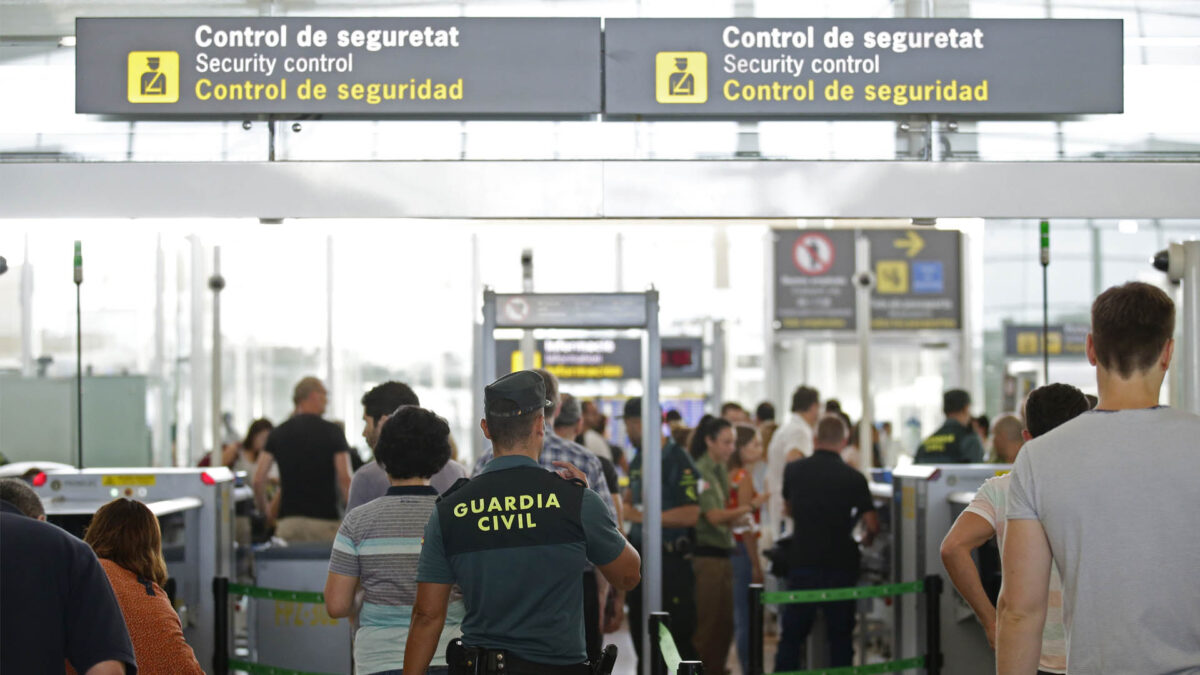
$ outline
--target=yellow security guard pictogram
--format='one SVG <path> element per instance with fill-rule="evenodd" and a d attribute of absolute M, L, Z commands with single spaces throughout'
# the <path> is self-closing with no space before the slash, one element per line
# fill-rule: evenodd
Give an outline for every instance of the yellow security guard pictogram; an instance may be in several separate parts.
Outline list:
<path fill-rule="evenodd" d="M 707 101 L 708 86 L 707 77 L 707 54 L 703 52 L 658 52 L 656 56 L 656 99 L 659 104 L 701 104 Z"/>
<path fill-rule="evenodd" d="M 909 292 L 909 271 L 908 262 L 901 260 L 881 260 L 876 263 L 877 290 L 879 294 L 905 294 Z"/>
<path fill-rule="evenodd" d="M 179 79 L 179 53 L 172 51 L 136 51 L 128 53 L 127 68 L 127 98 L 130 103 L 176 103 L 179 99 L 180 84 Z"/>

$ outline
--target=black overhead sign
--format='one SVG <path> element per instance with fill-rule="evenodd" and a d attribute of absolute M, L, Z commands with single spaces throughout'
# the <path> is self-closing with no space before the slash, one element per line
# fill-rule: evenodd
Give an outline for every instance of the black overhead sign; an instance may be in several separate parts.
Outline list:
<path fill-rule="evenodd" d="M 865 229 L 860 232 L 870 241 L 871 256 L 870 267 L 877 279 L 871 298 L 871 327 L 875 330 L 958 330 L 961 326 L 961 237 L 958 231 L 904 229 Z M 854 330 L 857 326 L 856 293 L 853 278 L 856 268 L 855 238 L 860 231 L 848 230 L 774 231 L 775 297 L 775 325 L 780 330 Z"/>
<path fill-rule="evenodd" d="M 600 113 L 600 23 L 598 19 L 552 18 L 199 18 L 77 19 L 76 112 L 147 116 L 222 116 L 256 114 L 337 114 L 367 116 L 579 116 Z"/>
<path fill-rule="evenodd" d="M 545 368 L 561 380 L 611 380 L 640 379 L 642 375 L 642 340 L 634 338 L 573 338 L 565 339 L 536 340 L 534 365 L 525 366 L 519 340 L 496 340 L 496 378 L 528 367 Z M 661 340 L 662 357 L 660 374 L 662 379 L 700 379 L 703 375 L 703 342 L 702 338 L 668 337 Z"/>
<path fill-rule="evenodd" d="M 1045 346 L 1050 357 L 1068 356 L 1073 357 L 1086 357 L 1086 339 L 1091 327 L 1085 323 L 1077 324 L 1050 324 Z M 1004 324 L 1005 356 L 1012 358 L 1027 358 L 1040 357 L 1042 353 L 1042 324 Z"/>
<path fill-rule="evenodd" d="M 605 25 L 605 108 L 608 115 L 743 118 L 921 114 L 1031 115 L 1123 112 L 1123 29 L 1121 20 L 988 20 L 964 19 L 609 19 Z"/>

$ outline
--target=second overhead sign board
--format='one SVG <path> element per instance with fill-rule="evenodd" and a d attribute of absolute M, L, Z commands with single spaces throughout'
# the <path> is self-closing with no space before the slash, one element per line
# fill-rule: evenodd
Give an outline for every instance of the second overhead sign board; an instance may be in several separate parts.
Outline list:
<path fill-rule="evenodd" d="M 564 18 L 81 18 L 76 21 L 76 112 L 155 117 L 235 116 L 253 114 L 315 114 L 378 117 L 577 117 L 603 113 L 614 117 L 717 118 L 740 119 L 958 114 L 975 116 L 1116 113 L 1123 112 L 1123 29 L 1121 20 L 849 19 L 607 19 Z"/>
<path fill-rule="evenodd" d="M 860 232 L 870 241 L 870 268 L 876 277 L 871 299 L 871 328 L 877 330 L 958 330 L 961 326 L 961 234 L 956 231 L 901 229 L 867 229 Z M 775 299 L 775 324 L 780 330 L 853 330 L 857 327 L 856 290 L 853 281 L 856 268 L 855 238 L 859 231 L 839 229 L 833 230 L 774 231 Z"/>

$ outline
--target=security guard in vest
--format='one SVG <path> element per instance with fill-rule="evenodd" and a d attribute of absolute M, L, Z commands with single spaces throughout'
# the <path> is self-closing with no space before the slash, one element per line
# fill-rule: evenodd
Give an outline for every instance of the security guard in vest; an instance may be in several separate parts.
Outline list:
<path fill-rule="evenodd" d="M 980 437 L 972 429 L 969 409 L 971 402 L 969 393 L 959 388 L 945 392 L 943 400 L 943 409 L 947 418 L 942 427 L 920 444 L 914 462 L 916 464 L 933 464 L 978 463 L 983 461 L 983 447 Z"/>
<path fill-rule="evenodd" d="M 692 642 L 697 623 L 695 576 L 691 561 L 695 538 L 694 529 L 700 514 L 698 495 L 699 473 L 685 450 L 668 437 L 662 448 L 662 579 L 663 608 L 671 617 L 670 630 L 683 660 L 698 660 Z M 643 503 L 642 456 L 640 452 L 630 463 L 630 485 L 624 496 L 624 513 L 633 524 L 630 531 L 630 539 L 639 550 L 643 550 L 642 528 L 643 516 L 639 506 Z M 639 661 L 638 672 L 641 672 L 640 659 L 642 654 L 643 620 L 642 590 L 640 586 L 627 594 L 631 635 Z M 643 437 L 641 397 L 628 399 L 624 408 L 624 423 L 631 442 L 640 449 Z"/>
<path fill-rule="evenodd" d="M 561 473 L 548 472 L 536 462 L 543 446 L 545 408 L 548 404 L 544 380 L 534 371 L 520 371 L 500 378 L 485 388 L 485 419 L 480 422 L 485 436 L 493 442 L 494 458 L 475 479 L 461 480 L 441 497 L 426 526 L 417 575 L 418 587 L 405 654 L 405 675 L 425 674 L 434 654 L 446 616 L 448 600 L 453 584 L 460 586 L 466 609 L 460 646 L 453 643 L 447 654 L 451 674 L 589 675 L 602 669 L 586 663 L 582 588 L 580 581 L 586 562 L 591 561 L 615 588 L 629 590 L 640 582 L 640 558 L 618 530 L 603 501 L 586 486 L 584 474 L 569 463 L 558 463 Z"/>

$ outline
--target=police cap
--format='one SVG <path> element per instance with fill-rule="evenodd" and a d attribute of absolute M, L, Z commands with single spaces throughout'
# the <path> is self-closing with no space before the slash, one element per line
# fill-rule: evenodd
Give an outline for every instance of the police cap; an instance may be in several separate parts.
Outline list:
<path fill-rule="evenodd" d="M 503 376 L 485 387 L 485 409 L 487 415 L 497 417 L 514 417 L 529 414 L 546 408 L 552 404 L 546 397 L 546 386 L 541 376 L 532 370 L 523 370 Z M 515 406 L 515 410 L 494 411 L 492 406 L 501 401 L 508 401 Z"/>

